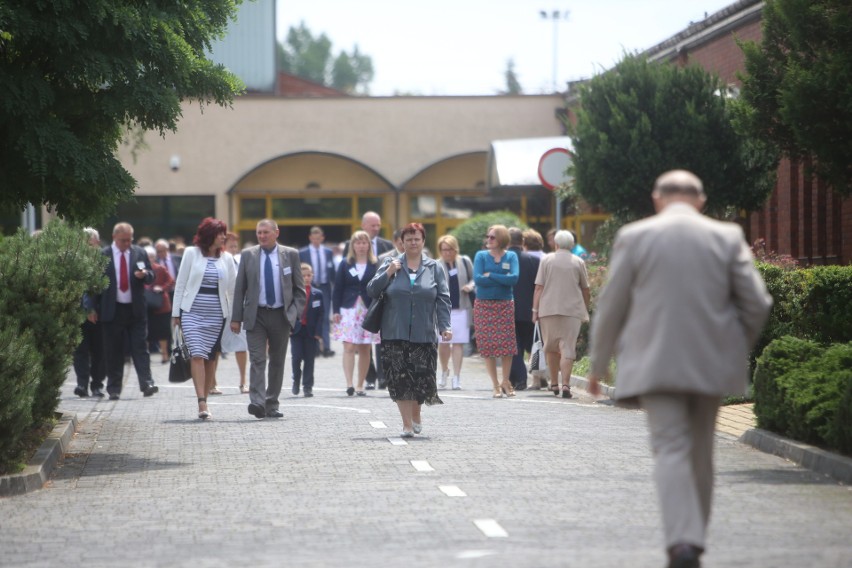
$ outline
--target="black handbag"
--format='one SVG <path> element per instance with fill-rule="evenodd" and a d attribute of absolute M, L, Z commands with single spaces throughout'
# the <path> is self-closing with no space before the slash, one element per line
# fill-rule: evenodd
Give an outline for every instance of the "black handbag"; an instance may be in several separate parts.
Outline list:
<path fill-rule="evenodd" d="M 156 310 L 162 308 L 164 303 L 164 291 L 157 292 L 149 288 L 144 288 L 144 296 L 148 309 Z"/>
<path fill-rule="evenodd" d="M 361 325 L 362 328 L 372 333 L 378 333 L 381 328 L 383 310 L 385 298 L 385 293 L 383 290 L 379 297 L 379 298 L 373 300 L 368 309 L 364 319 Z"/>
<path fill-rule="evenodd" d="M 171 354 L 168 380 L 172 383 L 180 383 L 188 381 L 192 378 L 191 371 L 191 357 L 183 336 L 181 328 L 176 326 L 173 330 L 173 348 Z"/>

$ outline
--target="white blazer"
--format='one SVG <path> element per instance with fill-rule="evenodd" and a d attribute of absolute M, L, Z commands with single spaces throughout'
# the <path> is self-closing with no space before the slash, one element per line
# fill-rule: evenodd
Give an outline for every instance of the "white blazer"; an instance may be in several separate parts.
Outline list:
<path fill-rule="evenodd" d="M 207 258 L 202 255 L 198 247 L 192 246 L 185 249 L 176 280 L 172 314 L 173 317 L 180 317 L 181 310 L 189 311 L 200 289 L 207 263 Z M 215 261 L 220 275 L 218 286 L 218 293 L 224 317 L 228 318 L 231 314 L 234 288 L 236 277 L 236 270 L 233 258 L 229 253 L 225 252 Z"/>

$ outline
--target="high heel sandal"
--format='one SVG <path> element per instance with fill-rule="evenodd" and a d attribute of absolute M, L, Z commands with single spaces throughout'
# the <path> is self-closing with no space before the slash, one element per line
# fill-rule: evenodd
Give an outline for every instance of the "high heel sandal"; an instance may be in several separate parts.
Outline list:
<path fill-rule="evenodd" d="M 249 393 L 249 388 L 246 384 L 242 384 L 239 388 L 240 389 L 240 393 L 247 394 L 245 393 Z"/>
<path fill-rule="evenodd" d="M 551 384 L 550 386 L 550 390 L 555 396 L 559 396 L 560 392 L 560 389 L 558 384 Z"/>
<path fill-rule="evenodd" d="M 501 388 L 496 386 L 493 390 L 493 398 L 503 398 L 503 393 Z"/>
<path fill-rule="evenodd" d="M 570 385 L 566 384 L 562 384 L 562 398 L 569 399 L 571 399 L 573 396 L 570 389 Z"/>
<path fill-rule="evenodd" d="M 200 410 L 198 414 L 199 419 L 205 420 L 209 419 L 212 415 L 211 414 L 208 410 L 204 410 L 202 411 Z M 199 397 L 198 400 L 199 406 L 202 402 L 206 405 L 207 401 L 205 397 Z"/>
<path fill-rule="evenodd" d="M 510 384 L 512 383 L 508 383 L 500 387 L 506 397 L 515 397 L 515 392 L 514 387 Z"/>

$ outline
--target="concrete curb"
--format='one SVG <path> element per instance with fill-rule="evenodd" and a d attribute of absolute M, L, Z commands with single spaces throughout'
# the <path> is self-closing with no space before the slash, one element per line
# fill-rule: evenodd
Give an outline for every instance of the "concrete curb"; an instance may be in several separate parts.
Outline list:
<path fill-rule="evenodd" d="M 765 430 L 757 428 L 746 431 L 738 440 L 761 451 L 782 457 L 818 473 L 824 474 L 846 484 L 852 485 L 852 458 L 845 457 L 804 443 L 789 439 Z"/>
<path fill-rule="evenodd" d="M 75 413 L 63 413 L 59 419 L 56 425 L 22 472 L 15 474 L 0 476 L 0 497 L 20 495 L 42 488 L 49 478 L 60 458 L 65 454 L 77 427 L 77 418 Z"/>
<path fill-rule="evenodd" d="M 823 474 L 843 483 L 852 485 L 852 458 L 833 453 L 807 444 L 786 438 L 774 433 L 757 428 L 747 430 L 738 438 L 739 442 L 750 446 L 760 451 L 784 458 L 815 472 Z M 586 378 L 572 375 L 571 380 L 571 385 L 588 390 L 588 382 Z M 600 383 L 601 393 L 611 399 L 615 397 L 615 387 Z"/>

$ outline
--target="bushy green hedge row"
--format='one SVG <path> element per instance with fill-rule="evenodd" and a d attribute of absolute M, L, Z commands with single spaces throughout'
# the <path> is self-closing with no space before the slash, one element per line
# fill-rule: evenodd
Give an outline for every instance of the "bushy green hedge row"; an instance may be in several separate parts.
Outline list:
<path fill-rule="evenodd" d="M 80 326 L 85 316 L 81 307 L 83 291 L 103 290 L 106 282 L 103 272 L 106 260 L 99 250 L 88 245 L 85 232 L 55 220 L 36 236 L 27 235 L 23 230 L 0 241 L 0 321 L 8 335 L 0 337 L 0 427 L 4 439 L 19 440 L 23 432 L 53 419 L 61 386 L 65 380 L 74 349 L 80 340 Z M 0 466 L 15 458 L 14 453 L 5 443 L 0 448 Z M 32 371 L 22 372 L 27 366 Z"/>
<path fill-rule="evenodd" d="M 774 264 L 758 262 L 757 267 L 761 273 L 774 302 L 770 317 L 751 358 L 753 364 L 771 341 L 788 335 L 817 342 L 821 344 L 842 343 L 852 341 L 852 266 L 828 266 L 791 270 Z"/>
<path fill-rule="evenodd" d="M 852 456 L 852 343 L 835 344 L 827 347 L 815 342 L 788 336 L 772 341 L 759 356 L 754 376 L 755 412 L 759 427 L 808 443 L 830 447 Z"/>
<path fill-rule="evenodd" d="M 508 211 L 497 211 L 474 216 L 450 232 L 458 240 L 461 253 L 473 259 L 476 253 L 483 248 L 483 240 L 489 226 L 501 224 L 507 227 L 518 227 L 525 230 L 528 226 L 522 223 L 517 215 Z M 433 254 L 438 258 L 437 250 Z"/>

